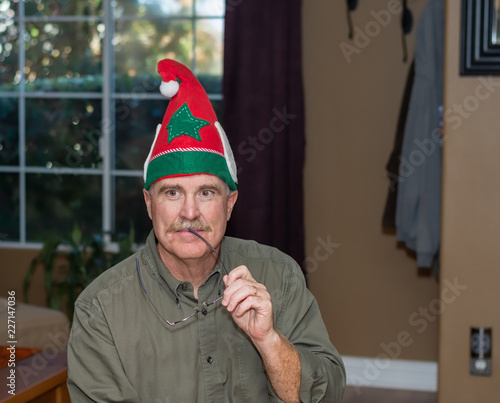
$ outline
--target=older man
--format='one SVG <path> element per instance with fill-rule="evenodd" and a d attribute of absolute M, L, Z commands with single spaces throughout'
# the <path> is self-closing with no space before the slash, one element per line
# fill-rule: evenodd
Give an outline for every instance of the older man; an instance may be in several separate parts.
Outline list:
<path fill-rule="evenodd" d="M 199 82 L 186 67 L 172 60 L 164 60 L 159 63 L 159 72 L 163 80 L 160 91 L 171 99 L 146 161 L 144 199 L 154 227 L 143 249 L 102 275 L 83 291 L 76 303 L 74 320 L 68 348 L 68 386 L 72 401 L 155 402 L 341 402 L 345 384 L 345 371 L 340 357 L 330 341 L 315 300 L 307 289 L 299 266 L 289 257 L 276 249 L 248 241 L 223 236 L 238 196 L 235 163 L 228 141 Z"/>

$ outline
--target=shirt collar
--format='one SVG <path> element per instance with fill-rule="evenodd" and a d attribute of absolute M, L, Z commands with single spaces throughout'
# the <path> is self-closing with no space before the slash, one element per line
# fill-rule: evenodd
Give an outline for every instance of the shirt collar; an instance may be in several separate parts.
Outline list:
<path fill-rule="evenodd" d="M 173 276 L 160 258 L 157 248 L 157 241 L 153 230 L 151 230 L 146 242 L 146 247 L 153 259 L 154 263 L 150 268 L 156 280 L 165 285 L 171 296 L 175 299 L 186 292 L 186 287 L 182 287 L 186 282 L 178 280 Z M 212 284 L 214 289 L 221 281 L 220 277 L 225 274 L 223 267 L 219 259 L 213 270 L 212 270 L 203 283 L 199 288 Z"/>

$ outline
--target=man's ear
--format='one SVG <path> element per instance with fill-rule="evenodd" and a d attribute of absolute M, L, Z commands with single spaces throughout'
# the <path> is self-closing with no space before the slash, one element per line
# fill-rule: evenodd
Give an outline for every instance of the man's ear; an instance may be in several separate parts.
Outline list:
<path fill-rule="evenodd" d="M 152 219 L 151 208 L 151 197 L 152 197 L 149 192 L 145 189 L 143 189 L 143 193 L 145 202 L 146 205 L 149 218 Z"/>
<path fill-rule="evenodd" d="M 232 191 L 228 197 L 227 208 L 227 220 L 229 220 L 231 216 L 232 211 L 237 200 L 238 196 L 238 191 Z"/>

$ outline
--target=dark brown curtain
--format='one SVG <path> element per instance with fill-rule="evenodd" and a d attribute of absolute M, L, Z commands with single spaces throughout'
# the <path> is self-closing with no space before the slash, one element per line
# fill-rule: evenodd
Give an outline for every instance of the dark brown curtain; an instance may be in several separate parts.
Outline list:
<path fill-rule="evenodd" d="M 305 145 L 301 50 L 301 0 L 226 0 L 224 76 L 223 83 L 223 123 L 237 161 L 239 198 L 228 227 L 228 234 L 274 246 L 291 256 L 304 267 L 303 182 L 304 149 Z"/>

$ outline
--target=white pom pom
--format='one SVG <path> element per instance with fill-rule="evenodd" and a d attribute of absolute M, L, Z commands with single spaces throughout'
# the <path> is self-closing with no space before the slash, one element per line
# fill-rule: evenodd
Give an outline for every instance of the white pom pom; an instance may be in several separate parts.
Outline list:
<path fill-rule="evenodd" d="M 175 94 L 176 95 L 179 89 L 179 84 L 176 80 L 172 80 L 167 82 L 162 81 L 161 85 L 160 86 L 160 90 L 161 94 L 168 98 L 172 98 Z"/>

